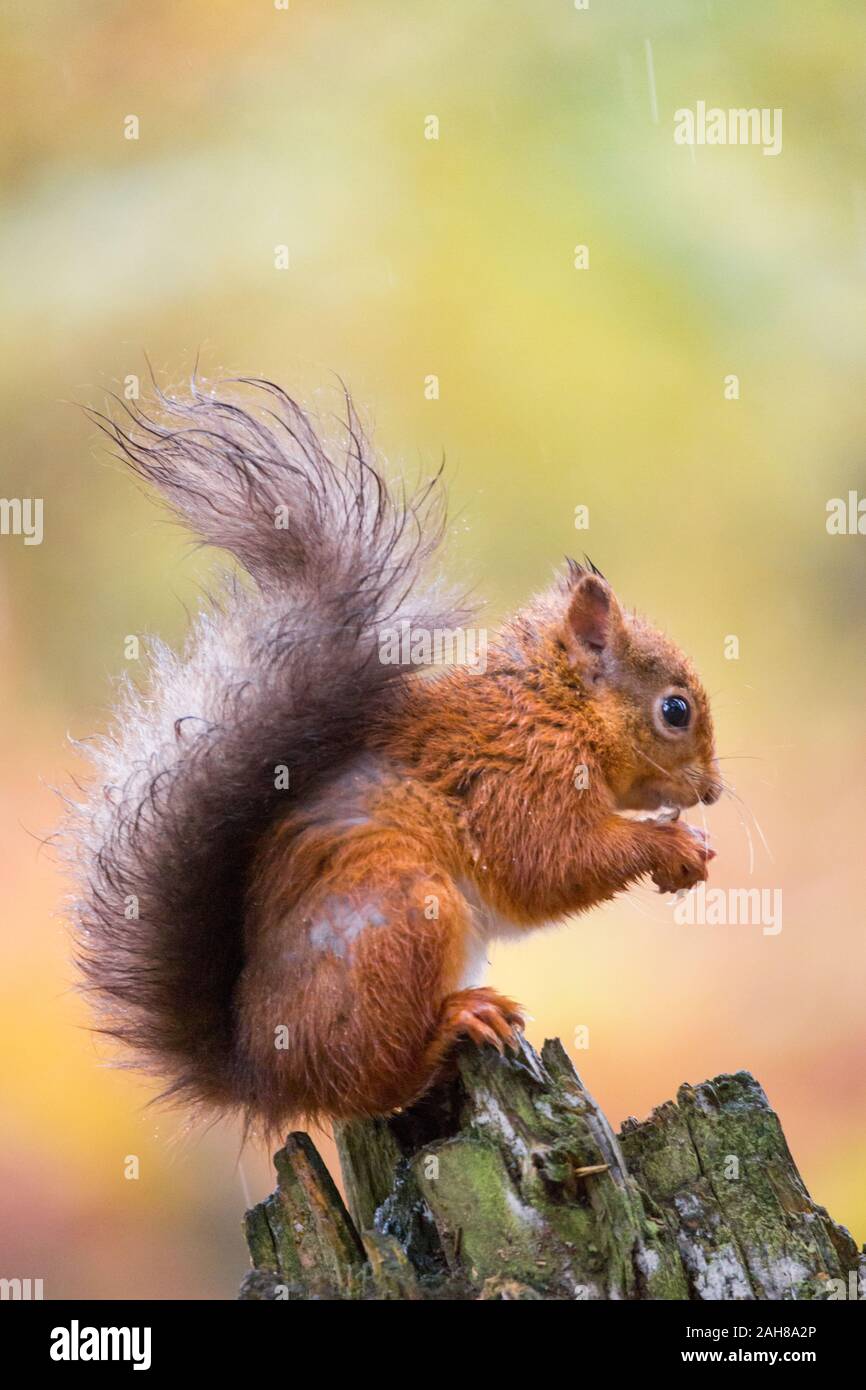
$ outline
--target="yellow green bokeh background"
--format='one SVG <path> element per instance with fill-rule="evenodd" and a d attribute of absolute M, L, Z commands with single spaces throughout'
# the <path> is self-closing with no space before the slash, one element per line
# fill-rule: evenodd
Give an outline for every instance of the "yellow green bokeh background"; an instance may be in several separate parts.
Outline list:
<path fill-rule="evenodd" d="M 449 563 L 501 613 L 546 581 L 563 555 L 587 550 L 623 598 L 665 626 L 695 658 L 715 699 L 720 754 L 740 797 L 711 810 L 717 886 L 782 888 L 784 928 L 676 926 L 668 903 L 644 887 L 588 918 L 496 952 L 492 979 L 530 1008 L 532 1039 L 561 1034 L 590 1088 L 615 1123 L 671 1096 L 679 1083 L 746 1066 L 763 1082 L 814 1197 L 866 1238 L 863 793 L 864 537 L 827 535 L 826 501 L 866 487 L 866 188 L 862 94 L 866 77 L 866 13 L 846 1 L 616 3 L 367 0 L 150 3 L 28 1 L 2 20 L 4 118 L 2 495 L 44 498 L 43 545 L 0 536 L 3 925 L 0 970 L 0 1275 L 45 1279 L 45 1297 L 232 1297 L 245 1266 L 239 1215 L 270 1183 L 267 1154 L 225 1124 L 205 1132 L 145 1106 L 149 1083 L 106 1067 L 111 1051 L 91 1038 L 73 982 L 57 858 L 37 842 L 58 818 L 52 790 L 81 768 L 66 741 L 103 725 L 128 634 L 155 631 L 177 640 L 211 563 L 126 477 L 76 403 L 98 405 L 149 357 L 163 386 L 180 384 L 198 357 L 204 375 L 266 374 L 327 412 L 337 407 L 333 372 L 347 379 L 384 453 L 414 476 L 446 457 L 454 508 Z M 673 111 L 697 103 L 783 109 L 783 153 L 772 159 L 753 146 L 682 148 L 673 143 Z M 574 246 L 589 247 L 589 269 L 574 269 Z M 589 507 L 589 531 L 574 530 L 576 506 Z M 724 398 L 727 375 L 739 376 L 740 400 Z M 289 246 L 290 269 L 274 269 L 278 244 Z M 124 139 L 126 116 L 139 117 L 139 140 Z M 423 138 L 428 115 L 439 117 L 439 140 Z M 427 376 L 439 376 L 439 400 L 424 397 Z M 124 1178 L 128 1155 L 139 1156 L 139 1179 Z M 739 638 L 739 659 L 724 658 L 729 635 Z"/>

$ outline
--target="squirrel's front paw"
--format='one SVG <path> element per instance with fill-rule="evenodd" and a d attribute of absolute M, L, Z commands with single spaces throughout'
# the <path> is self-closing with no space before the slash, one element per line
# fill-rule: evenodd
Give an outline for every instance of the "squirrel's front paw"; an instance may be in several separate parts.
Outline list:
<path fill-rule="evenodd" d="M 659 891 L 675 893 L 693 886 L 708 877 L 707 864 L 715 855 L 715 851 L 710 848 L 707 833 L 698 828 L 681 823 L 658 827 L 664 837 L 664 854 L 651 876 Z"/>

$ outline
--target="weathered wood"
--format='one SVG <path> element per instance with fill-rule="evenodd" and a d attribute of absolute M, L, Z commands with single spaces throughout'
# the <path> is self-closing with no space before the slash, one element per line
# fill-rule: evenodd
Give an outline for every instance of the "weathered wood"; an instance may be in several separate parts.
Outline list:
<path fill-rule="evenodd" d="M 584 1087 L 559 1042 L 546 1042 L 540 1056 L 523 1040 L 516 1057 L 465 1046 L 458 1054 L 455 1077 L 410 1110 L 390 1118 L 341 1126 L 336 1135 L 348 1204 L 348 1212 L 308 1136 L 295 1133 L 277 1155 L 278 1191 L 247 1214 L 247 1237 L 254 1268 L 243 1283 L 241 1298 L 680 1299 L 826 1298 L 836 1296 L 865 1267 L 851 1236 L 811 1200 L 791 1158 L 778 1120 L 754 1078 L 743 1072 L 679 1090 L 676 1104 L 668 1101 L 642 1123 L 630 1119 L 619 1139 Z"/>
<path fill-rule="evenodd" d="M 746 1071 L 679 1089 L 676 1106 L 669 1101 L 642 1124 L 629 1120 L 623 1129 L 622 1145 L 630 1171 L 660 1206 L 676 1239 L 695 1297 L 711 1299 L 824 1298 L 831 1280 L 845 1280 L 859 1265 L 858 1250 L 848 1231 L 832 1222 L 826 1210 L 813 1202 L 792 1159 L 779 1121 L 757 1081 Z"/>
<path fill-rule="evenodd" d="M 263 1279 L 247 1276 L 241 1297 L 347 1297 L 357 1291 L 368 1264 L 364 1246 L 327 1169 L 308 1134 L 294 1132 L 274 1158 L 279 1181 L 276 1192 L 246 1213 L 245 1228 L 255 1275 L 270 1276 Z"/>

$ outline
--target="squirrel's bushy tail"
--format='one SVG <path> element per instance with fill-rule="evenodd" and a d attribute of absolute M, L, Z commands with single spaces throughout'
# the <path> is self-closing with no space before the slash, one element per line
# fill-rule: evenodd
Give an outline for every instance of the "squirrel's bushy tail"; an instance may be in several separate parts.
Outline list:
<path fill-rule="evenodd" d="M 378 632 L 403 620 L 428 628 L 454 627 L 462 614 L 419 580 L 422 568 L 441 538 L 444 512 L 438 475 L 412 500 L 388 486 L 368 447 L 350 399 L 346 398 L 345 441 L 336 452 L 328 446 L 303 409 L 270 382 L 244 380 L 220 397 L 194 384 L 182 400 L 156 394 L 154 409 L 124 406 L 126 418 L 97 417 L 123 457 L 142 478 L 155 485 L 195 534 L 234 554 L 249 577 L 227 577 L 196 618 L 180 654 L 155 641 L 144 687 L 124 679 L 113 731 L 88 745 L 96 775 L 84 799 L 70 807 L 65 846 L 82 888 L 75 912 L 81 969 L 101 1008 L 103 1030 L 134 1049 L 137 1059 L 167 1081 L 163 1095 L 216 1106 L 244 1106 L 242 1079 L 234 1071 L 232 1000 L 243 959 L 243 910 L 247 871 L 254 846 L 271 818 L 363 747 L 364 733 L 404 673 L 378 660 Z"/>

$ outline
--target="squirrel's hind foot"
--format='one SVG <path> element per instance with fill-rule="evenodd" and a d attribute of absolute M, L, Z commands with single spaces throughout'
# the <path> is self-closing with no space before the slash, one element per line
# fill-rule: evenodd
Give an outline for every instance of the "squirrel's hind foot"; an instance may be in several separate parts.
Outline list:
<path fill-rule="evenodd" d="M 468 1038 L 478 1046 L 492 1045 L 502 1054 L 505 1047 L 516 1051 L 518 1047 L 516 1030 L 523 1029 L 525 1022 L 523 1011 L 516 1002 L 487 987 L 460 990 L 446 997 L 443 1003 L 434 1044 L 442 1057 L 460 1038 Z"/>

